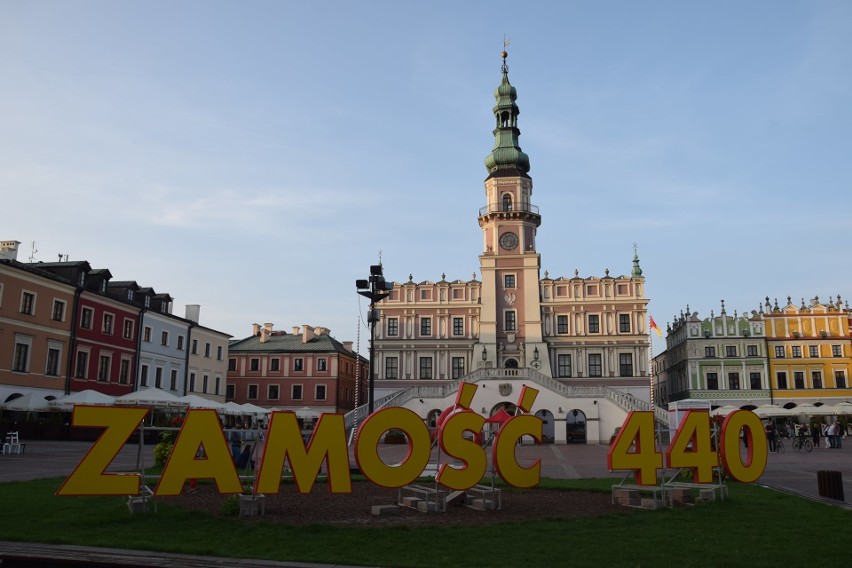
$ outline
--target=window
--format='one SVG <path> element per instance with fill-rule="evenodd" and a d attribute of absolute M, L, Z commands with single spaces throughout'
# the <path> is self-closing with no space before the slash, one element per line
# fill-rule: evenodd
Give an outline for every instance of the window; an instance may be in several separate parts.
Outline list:
<path fill-rule="evenodd" d="M 98 381 L 105 382 L 109 382 L 110 356 L 101 355 L 99 358 L 98 373 L 97 377 Z"/>
<path fill-rule="evenodd" d="M 804 372 L 794 372 L 794 389 L 805 389 Z"/>
<path fill-rule="evenodd" d="M 316 385 L 315 390 L 315 400 L 326 400 L 326 394 L 327 392 L 326 385 Z"/>
<path fill-rule="evenodd" d="M 319 358 L 317 361 L 317 371 L 327 371 L 327 359 L 325 358 Z"/>
<path fill-rule="evenodd" d="M 20 312 L 23 314 L 34 315 L 35 303 L 36 297 L 34 293 L 28 292 L 23 292 L 22 294 Z"/>
<path fill-rule="evenodd" d="M 217 355 L 216 359 L 221 361 L 222 359 L 223 361 L 223 346 L 219 345 L 218 347 L 217 345 Z"/>
<path fill-rule="evenodd" d="M 716 355 L 714 346 L 705 346 L 705 357 L 708 358 L 715 358 Z"/>
<path fill-rule="evenodd" d="M 631 331 L 630 324 L 630 314 L 619 314 L 619 331 L 622 333 L 628 333 Z"/>
<path fill-rule="evenodd" d="M 706 376 L 707 386 L 707 390 L 719 390 L 718 379 L 718 374 L 714 372 L 708 372 Z"/>
<path fill-rule="evenodd" d="M 197 355 L 198 351 L 198 340 L 193 338 L 192 343 L 191 350 L 191 354 L 196 355 Z"/>
<path fill-rule="evenodd" d="M 823 388 L 822 380 L 822 376 L 820 371 L 812 371 L 812 387 L 815 389 L 819 389 Z"/>
<path fill-rule="evenodd" d="M 776 358 L 785 358 L 785 350 L 784 346 L 775 346 L 775 354 Z"/>
<path fill-rule="evenodd" d="M 562 334 L 568 334 L 568 315 L 557 315 L 557 333 Z"/>
<path fill-rule="evenodd" d="M 30 346 L 29 342 L 21 341 L 16 340 L 14 352 L 12 371 L 23 373 L 27 373 L 29 366 L 29 356 Z"/>
<path fill-rule="evenodd" d="M 588 365 L 589 377 L 602 377 L 602 358 L 601 354 L 588 354 Z"/>
<path fill-rule="evenodd" d="M 759 390 L 762 388 L 761 379 L 761 372 L 752 372 L 749 374 L 750 384 L 750 390 Z"/>
<path fill-rule="evenodd" d="M 391 337 L 398 336 L 398 318 L 388 318 L 387 323 L 387 335 Z"/>
<path fill-rule="evenodd" d="M 427 317 L 423 317 L 420 321 L 420 336 L 431 336 L 431 318 Z"/>
<path fill-rule="evenodd" d="M 203 374 L 202 385 L 202 391 L 203 393 L 207 393 L 209 388 L 209 375 L 205 374 L 204 376 Z"/>
<path fill-rule="evenodd" d="M 134 321 L 126 318 L 124 321 L 123 337 L 126 339 L 131 340 L 133 339 Z"/>
<path fill-rule="evenodd" d="M 280 396 L 279 389 L 279 385 L 268 385 L 267 399 L 272 400 L 278 400 Z"/>
<path fill-rule="evenodd" d="M 787 372 L 777 372 L 776 379 L 777 379 L 778 389 L 788 389 L 787 380 Z"/>
<path fill-rule="evenodd" d="M 178 370 L 173 368 L 170 372 L 170 390 L 177 390 L 177 382 Z"/>
<path fill-rule="evenodd" d="M 66 303 L 60 300 L 54 299 L 52 313 L 51 318 L 52 320 L 61 322 L 64 321 Z"/>
<path fill-rule="evenodd" d="M 841 370 L 837 370 L 835 373 L 835 384 L 836 388 L 846 388 L 846 383 L 845 372 Z"/>
<path fill-rule="evenodd" d="M 628 353 L 620 353 L 619 356 L 619 371 L 621 377 L 626 377 L 633 376 L 633 365 L 632 354 Z"/>
<path fill-rule="evenodd" d="M 385 379 L 398 379 L 398 357 L 386 357 L 385 362 Z"/>
<path fill-rule="evenodd" d="M 156 367 L 155 374 L 155 387 L 158 388 L 162 388 L 163 371 L 162 367 Z"/>
<path fill-rule="evenodd" d="M 189 386 L 188 391 L 192 392 L 196 391 L 196 374 L 195 372 L 191 372 L 189 378 Z"/>
<path fill-rule="evenodd" d="M 516 312 L 512 310 L 504 312 L 504 330 L 509 331 L 514 331 L 516 328 Z"/>
<path fill-rule="evenodd" d="M 111 335 L 113 333 L 114 321 L 114 314 L 104 313 L 103 316 L 102 329 L 103 333 Z"/>
<path fill-rule="evenodd" d="M 128 384 L 129 380 L 130 372 L 130 361 L 126 359 L 121 359 L 120 365 L 119 384 Z"/>
<path fill-rule="evenodd" d="M 140 368 L 140 386 L 147 387 L 148 385 L 148 365 L 143 364 Z"/>
<path fill-rule="evenodd" d="M 795 358 L 801 358 L 802 356 L 802 351 L 801 346 L 792 346 L 792 357 Z"/>
<path fill-rule="evenodd" d="M 451 367 L 452 379 L 459 379 L 463 377 L 465 373 L 464 370 L 464 357 L 453 357 L 451 360 Z"/>
<path fill-rule="evenodd" d="M 215 390 L 214 394 L 218 395 L 220 394 L 221 386 L 221 377 L 217 376 L 215 379 Z"/>
<path fill-rule="evenodd" d="M 571 355 L 557 355 L 557 377 L 572 377 L 572 362 Z"/>
<path fill-rule="evenodd" d="M 177 338 L 177 342 L 176 346 L 177 350 L 182 351 L 184 350 L 184 336 L 182 335 L 178 335 Z"/>
<path fill-rule="evenodd" d="M 258 396 L 258 385 L 248 385 L 247 392 L 247 399 L 252 400 L 257 400 Z"/>
<path fill-rule="evenodd" d="M 419 357 L 419 379 L 432 379 L 432 357 Z"/>
<path fill-rule="evenodd" d="M 301 358 L 295 358 L 294 361 L 294 371 L 299 372 L 303 371 L 304 370 L 303 359 Z"/>
<path fill-rule="evenodd" d="M 80 324 L 81 328 L 86 329 L 92 329 L 93 309 L 84 307 L 81 312 L 81 320 Z"/>
<path fill-rule="evenodd" d="M 515 275 L 513 274 L 506 274 L 508 275 L 504 275 L 504 288 L 515 288 L 515 282 L 516 284 Z"/>
<path fill-rule="evenodd" d="M 832 345 L 832 356 L 835 357 L 841 357 L 842 355 L 842 349 L 841 345 Z"/>
<path fill-rule="evenodd" d="M 143 341 L 150 343 L 151 341 L 151 335 L 152 331 L 151 327 L 147 326 L 145 326 L 143 330 Z"/>
<path fill-rule="evenodd" d="M 278 358 L 273 358 L 271 359 L 270 360 L 270 371 L 277 372 L 281 371 L 280 370 L 280 359 Z"/>
<path fill-rule="evenodd" d="M 464 333 L 464 322 L 463 318 L 459 317 L 455 317 L 453 320 L 453 336 L 462 336 Z"/>
<path fill-rule="evenodd" d="M 726 351 L 726 357 L 736 357 L 737 355 L 737 351 L 736 346 L 730 345 L 725 347 Z"/>
<path fill-rule="evenodd" d="M 230 401 L 234 399 L 235 395 L 235 385 L 231 384 L 227 384 L 229 385 L 226 385 L 226 400 Z"/>
<path fill-rule="evenodd" d="M 589 333 L 600 333 L 600 320 L 599 315 L 588 315 L 588 329 Z"/>
<path fill-rule="evenodd" d="M 211 344 L 208 342 L 206 342 L 205 345 L 205 352 L 204 356 L 208 358 L 210 358 L 211 354 Z"/>
<path fill-rule="evenodd" d="M 61 353 L 59 346 L 49 346 L 47 355 L 47 359 L 45 367 L 45 375 L 52 376 L 59 376 L 59 364 Z"/>
<path fill-rule="evenodd" d="M 302 385 L 292 385 L 291 390 L 291 396 L 292 400 L 302 400 L 303 396 L 303 389 Z"/>
<path fill-rule="evenodd" d="M 233 372 L 237 370 L 237 362 L 236 358 L 229 358 L 228 369 L 229 372 Z"/>
<path fill-rule="evenodd" d="M 84 351 L 78 351 L 76 361 L 75 378 L 83 379 L 87 379 L 88 352 Z"/>
<path fill-rule="evenodd" d="M 758 356 L 758 346 L 756 345 L 748 345 L 747 348 L 747 356 L 754 357 L 754 356 Z"/>
<path fill-rule="evenodd" d="M 259 364 L 260 360 L 257 358 L 251 358 L 250 361 L 249 370 L 253 372 L 255 372 L 259 371 Z"/>
<path fill-rule="evenodd" d="M 740 390 L 740 376 L 738 372 L 729 372 L 728 375 L 728 385 L 730 390 Z"/>
<path fill-rule="evenodd" d="M 168 346 L 169 344 L 169 332 L 167 331 L 162 331 L 161 334 L 161 345 L 164 346 Z"/>

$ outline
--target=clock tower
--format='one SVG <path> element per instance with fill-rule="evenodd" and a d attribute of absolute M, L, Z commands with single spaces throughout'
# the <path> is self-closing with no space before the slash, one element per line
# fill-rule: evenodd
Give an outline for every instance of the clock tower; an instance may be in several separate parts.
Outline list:
<path fill-rule="evenodd" d="M 504 368 L 530 367 L 551 377 L 547 354 L 547 346 L 543 340 L 539 284 L 540 276 L 540 255 L 536 252 L 535 239 L 541 220 L 538 208 L 531 203 L 532 181 L 529 175 L 529 158 L 519 147 L 517 91 L 509 82 L 505 50 L 502 54 L 502 81 L 495 91 L 496 104 L 493 109 L 495 119 L 495 146 L 485 160 L 488 176 L 485 181 L 486 204 L 479 212 L 478 222 L 483 231 L 483 252 L 480 258 L 482 281 L 482 308 L 480 324 L 480 341 L 484 366 Z"/>

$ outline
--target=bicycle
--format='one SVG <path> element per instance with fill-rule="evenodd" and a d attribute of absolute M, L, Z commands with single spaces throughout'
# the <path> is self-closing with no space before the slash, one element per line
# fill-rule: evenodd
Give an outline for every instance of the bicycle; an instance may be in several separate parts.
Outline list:
<path fill-rule="evenodd" d="M 811 452 L 813 449 L 813 445 L 812 441 L 804 437 L 799 436 L 793 440 L 793 447 L 794 451 L 800 451 L 804 447 L 807 452 Z"/>
<path fill-rule="evenodd" d="M 781 437 L 777 437 L 775 441 L 775 453 L 785 453 L 785 447 L 783 443 L 783 441 Z"/>

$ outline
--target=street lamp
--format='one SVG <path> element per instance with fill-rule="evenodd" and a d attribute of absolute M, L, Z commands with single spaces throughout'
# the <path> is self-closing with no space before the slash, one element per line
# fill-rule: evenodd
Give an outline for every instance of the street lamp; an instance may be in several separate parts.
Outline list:
<path fill-rule="evenodd" d="M 393 283 L 384 281 L 382 264 L 370 265 L 370 275 L 368 279 L 360 279 L 356 280 L 357 293 L 369 299 L 371 303 L 368 318 L 370 325 L 369 370 L 369 414 L 373 414 L 374 406 L 374 342 L 375 326 L 379 319 L 380 313 L 375 307 L 376 303 L 386 298 L 393 288 Z"/>

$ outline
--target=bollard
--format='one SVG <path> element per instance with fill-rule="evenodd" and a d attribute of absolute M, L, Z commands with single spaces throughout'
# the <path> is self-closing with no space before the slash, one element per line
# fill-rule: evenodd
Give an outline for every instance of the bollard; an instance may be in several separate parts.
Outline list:
<path fill-rule="evenodd" d="M 818 491 L 820 496 L 837 500 L 844 501 L 844 493 L 841 472 L 837 471 L 822 470 L 817 471 Z"/>

